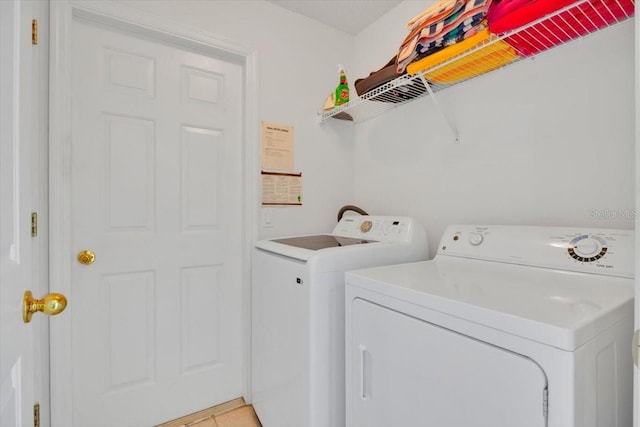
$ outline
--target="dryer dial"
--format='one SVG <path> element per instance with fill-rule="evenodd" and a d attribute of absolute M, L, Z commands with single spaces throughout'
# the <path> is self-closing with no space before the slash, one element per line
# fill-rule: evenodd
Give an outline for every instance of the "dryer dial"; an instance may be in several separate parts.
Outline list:
<path fill-rule="evenodd" d="M 596 240 L 589 238 L 580 241 L 576 244 L 575 249 L 576 252 L 584 256 L 591 255 L 597 252 L 600 246 Z"/>
<path fill-rule="evenodd" d="M 588 235 L 585 234 L 574 238 L 570 242 L 567 250 L 570 256 L 576 260 L 582 262 L 591 262 L 596 261 L 603 257 L 606 253 L 608 248 L 605 240 L 598 236 Z"/>

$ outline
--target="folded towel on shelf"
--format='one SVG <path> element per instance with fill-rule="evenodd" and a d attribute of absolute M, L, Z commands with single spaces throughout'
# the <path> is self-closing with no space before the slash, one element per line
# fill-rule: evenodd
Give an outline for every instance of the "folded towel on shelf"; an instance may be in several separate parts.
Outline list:
<path fill-rule="evenodd" d="M 504 40 L 515 48 L 520 56 L 530 56 L 541 52 L 570 40 L 583 36 L 630 16 L 634 13 L 634 0 L 592 0 L 581 3 L 562 12 L 557 12 L 573 2 L 566 0 L 502 0 L 499 5 L 506 1 L 508 6 L 517 1 L 518 8 L 510 7 L 508 11 L 501 12 L 501 8 L 496 7 L 498 12 L 491 11 L 488 21 L 489 29 L 496 34 L 519 29 Z M 555 15 L 536 23 L 530 23 L 555 12 Z M 527 28 L 520 28 L 529 24 Z"/>
<path fill-rule="evenodd" d="M 407 68 L 407 73 L 414 74 L 424 71 L 424 76 L 429 82 L 441 84 L 452 84 L 484 73 L 496 69 L 513 61 L 519 57 L 513 47 L 500 40 L 494 40 L 488 29 L 484 29 L 466 40 L 448 47 L 411 64 Z M 456 56 L 469 51 L 471 52 L 456 60 Z M 452 59 L 450 63 L 438 67 L 436 66 Z"/>
<path fill-rule="evenodd" d="M 448 37 L 452 40 L 463 38 L 460 32 L 466 26 L 470 26 L 467 31 L 473 28 L 473 24 L 478 25 L 482 20 L 486 14 L 491 4 L 491 0 L 466 0 L 464 6 L 452 12 L 445 18 L 427 25 L 421 25 L 420 31 L 410 33 L 405 39 L 402 44 L 397 55 L 398 59 L 397 70 L 398 74 L 402 74 L 405 70 L 407 65 L 417 59 L 420 54 L 420 49 L 424 46 L 429 46 L 434 42 L 441 38 L 446 38 L 449 33 L 453 33 Z"/>
<path fill-rule="evenodd" d="M 491 31 L 495 34 L 501 34 L 518 28 L 575 2 L 575 0 L 502 0 L 493 4 L 487 15 L 488 24 Z"/>
<path fill-rule="evenodd" d="M 368 77 L 357 79 L 354 84 L 357 93 L 360 97 L 364 97 L 369 100 L 382 102 L 397 103 L 412 99 L 423 94 L 426 90 L 426 88 L 420 79 L 415 79 L 394 87 L 386 88 L 384 85 L 400 77 L 396 72 L 396 56 L 389 60 L 381 69 L 371 72 Z M 369 93 L 371 96 L 364 96 Z"/>

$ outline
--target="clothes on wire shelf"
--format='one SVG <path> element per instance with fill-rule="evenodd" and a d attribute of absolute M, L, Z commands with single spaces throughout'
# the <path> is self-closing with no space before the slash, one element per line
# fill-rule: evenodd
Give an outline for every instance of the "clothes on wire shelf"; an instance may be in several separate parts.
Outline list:
<path fill-rule="evenodd" d="M 420 31 L 413 31 L 406 37 L 401 46 L 398 53 L 397 63 L 397 70 L 398 74 L 402 74 L 405 70 L 407 65 L 415 60 L 420 53 L 428 52 L 431 43 L 437 44 L 439 39 L 446 40 L 453 40 L 457 39 L 462 40 L 464 32 L 472 29 L 481 23 L 491 4 L 491 0 L 467 0 L 462 2 L 463 4 L 456 3 L 457 9 L 452 8 L 447 16 L 434 22 L 428 21 L 419 25 Z M 448 3 L 451 0 L 441 0 Z"/>
<path fill-rule="evenodd" d="M 575 38 L 580 37 L 631 16 L 634 12 L 635 0 L 440 0 L 409 20 L 407 24 L 408 33 L 399 47 L 397 55 L 380 69 L 363 78 L 356 81 L 356 91 L 360 96 L 378 89 L 368 100 L 391 102 L 398 102 L 418 96 L 427 89 L 421 79 L 400 79 L 397 85 L 383 86 L 406 74 L 413 75 L 420 73 L 429 84 L 453 84 L 495 69 L 521 58 L 536 54 Z M 389 90 L 390 97 L 383 92 Z"/>

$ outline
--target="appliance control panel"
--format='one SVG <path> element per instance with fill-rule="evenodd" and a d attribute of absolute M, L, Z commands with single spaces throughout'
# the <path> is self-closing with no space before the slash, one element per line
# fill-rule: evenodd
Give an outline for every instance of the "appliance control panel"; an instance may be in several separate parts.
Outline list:
<path fill-rule="evenodd" d="M 363 216 L 349 215 L 342 218 L 336 226 L 331 234 L 335 236 L 346 237 L 361 239 L 372 241 L 389 242 L 411 242 L 417 229 L 412 218 L 391 216 L 375 216 L 369 215 Z"/>
<path fill-rule="evenodd" d="M 438 249 L 438 255 L 453 256 L 550 268 L 625 277 L 634 277 L 634 265 L 635 242 L 633 230 L 556 227 L 514 226 L 451 225 L 445 230 Z"/>

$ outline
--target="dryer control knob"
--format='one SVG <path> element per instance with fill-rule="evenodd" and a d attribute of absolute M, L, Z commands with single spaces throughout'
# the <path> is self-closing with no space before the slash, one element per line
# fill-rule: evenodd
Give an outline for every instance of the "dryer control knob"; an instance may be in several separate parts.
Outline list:
<path fill-rule="evenodd" d="M 598 236 L 585 234 L 576 237 L 571 240 L 567 250 L 570 256 L 576 260 L 582 262 L 591 262 L 596 261 L 605 256 L 608 250 L 607 243 L 603 238 Z"/>
<path fill-rule="evenodd" d="M 594 254 L 600 250 L 599 243 L 595 240 L 590 238 L 586 238 L 579 241 L 575 246 L 575 252 L 583 256 L 589 256 Z"/>
<path fill-rule="evenodd" d="M 469 243 L 472 245 L 476 246 L 482 243 L 483 241 L 483 236 L 482 234 L 473 232 L 474 233 L 470 233 L 469 238 Z"/>

